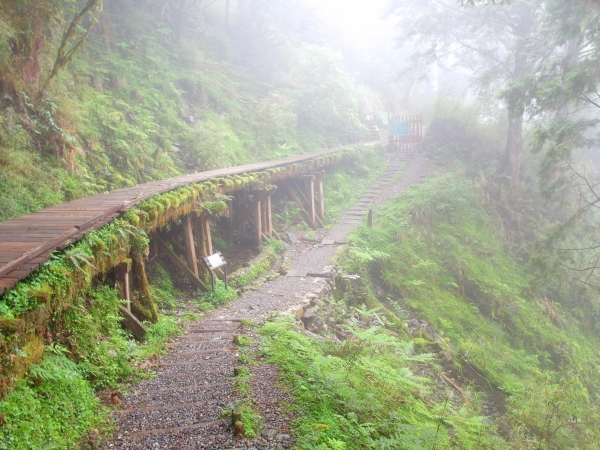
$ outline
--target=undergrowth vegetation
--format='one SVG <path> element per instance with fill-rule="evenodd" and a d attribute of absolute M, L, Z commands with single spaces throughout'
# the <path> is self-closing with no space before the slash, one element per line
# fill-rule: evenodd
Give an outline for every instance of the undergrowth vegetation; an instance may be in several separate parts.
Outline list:
<path fill-rule="evenodd" d="M 503 391 L 509 398 L 507 417 L 511 430 L 509 440 L 525 448 L 536 443 L 541 448 L 597 448 L 599 405 L 595 396 L 600 359 L 598 335 L 575 318 L 571 310 L 550 302 L 532 287 L 533 274 L 505 238 L 493 204 L 481 197 L 479 184 L 449 174 L 436 176 L 416 187 L 410 188 L 379 209 L 376 228 L 361 227 L 352 233 L 351 246 L 339 260 L 345 268 L 355 270 L 388 292 L 388 307 L 397 314 L 401 314 L 397 307 L 401 305 L 436 328 L 461 366 L 473 368 L 485 377 L 487 383 Z M 415 340 L 427 344 L 427 339 L 415 336 Z"/>
<path fill-rule="evenodd" d="M 433 384 L 431 380 L 415 374 L 419 367 L 435 365 L 433 355 L 415 353 L 413 343 L 394 336 L 381 328 L 351 329 L 352 337 L 340 344 L 332 340 L 321 342 L 306 336 L 288 319 L 268 323 L 260 330 L 263 340 L 262 352 L 282 369 L 281 378 L 290 388 L 294 396 L 294 407 L 299 417 L 295 422 L 295 432 L 298 437 L 297 448 L 330 450 L 357 449 L 391 449 L 474 448 L 502 448 L 499 439 L 485 419 L 477 414 L 476 404 L 459 402 L 450 390 L 445 398 L 437 399 L 433 396 Z"/>
<path fill-rule="evenodd" d="M 52 318 L 54 332 L 47 338 L 53 343 L 46 345 L 43 357 L 38 363 L 30 367 L 26 377 L 0 402 L 3 424 L 0 428 L 0 448 L 22 450 L 53 448 L 80 448 L 84 445 L 94 448 L 98 441 L 111 430 L 112 422 L 106 419 L 111 409 L 101 403 L 96 392 L 119 388 L 125 383 L 141 379 L 149 375 L 133 365 L 154 355 L 164 353 L 166 339 L 181 334 L 181 326 L 171 317 L 163 316 L 154 324 L 147 323 L 148 331 L 145 343 L 140 343 L 121 327 L 120 309 L 122 302 L 117 296 L 116 291 L 106 286 L 99 286 L 88 290 L 70 303 L 55 311 Z"/>

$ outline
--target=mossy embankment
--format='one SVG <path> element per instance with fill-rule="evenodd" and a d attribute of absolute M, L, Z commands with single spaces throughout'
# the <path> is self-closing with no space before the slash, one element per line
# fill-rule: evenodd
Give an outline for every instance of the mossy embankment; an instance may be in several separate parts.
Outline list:
<path fill-rule="evenodd" d="M 360 227 L 351 234 L 350 245 L 338 259 L 345 271 L 358 271 L 364 278 L 369 307 L 377 306 L 405 321 L 411 316 L 427 322 L 437 330 L 442 340 L 435 345 L 424 335 L 414 336 L 425 351 L 450 351 L 459 369 L 468 366 L 483 375 L 489 386 L 502 390 L 507 398 L 507 411 L 503 419 L 510 429 L 504 436 L 509 444 L 523 449 L 536 444 L 544 448 L 597 448 L 599 411 L 597 374 L 600 367 L 599 337 L 596 330 L 586 327 L 587 321 L 576 319 L 577 311 L 549 301 L 535 284 L 533 268 L 521 259 L 517 247 L 508 241 L 493 202 L 481 194 L 481 185 L 450 174 L 433 176 L 425 182 L 402 193 L 380 208 L 373 228 Z M 380 303 L 372 293 L 385 292 L 385 301 Z M 455 440 L 455 448 L 472 448 L 462 446 Z"/>

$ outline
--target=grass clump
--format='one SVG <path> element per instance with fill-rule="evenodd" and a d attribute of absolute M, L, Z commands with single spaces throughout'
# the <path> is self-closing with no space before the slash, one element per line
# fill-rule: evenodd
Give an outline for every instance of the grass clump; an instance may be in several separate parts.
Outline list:
<path fill-rule="evenodd" d="M 253 321 L 249 319 L 244 318 L 240 320 L 240 327 L 243 328 L 251 328 L 257 325 L 253 322 Z"/>
<path fill-rule="evenodd" d="M 275 253 L 280 254 L 284 252 L 285 251 L 285 247 L 283 242 L 278 239 L 274 238 L 270 238 L 267 240 L 267 244 Z"/>
<path fill-rule="evenodd" d="M 241 414 L 241 420 L 244 426 L 244 436 L 252 438 L 259 436 L 264 425 L 264 420 L 254 409 L 250 404 L 246 403 L 239 406 L 238 410 Z"/>
<path fill-rule="evenodd" d="M 277 259 L 277 254 L 272 245 L 262 246 L 261 254 L 250 262 L 249 262 L 247 266 L 238 270 L 231 275 L 230 279 L 231 285 L 237 288 L 250 284 L 261 276 L 269 271 Z"/>
<path fill-rule="evenodd" d="M 240 398 L 232 405 L 227 409 L 227 413 L 232 413 L 232 418 L 241 417 L 245 437 L 256 437 L 260 434 L 264 424 L 264 420 L 258 413 L 253 406 L 251 381 L 252 375 L 247 366 L 240 366 L 235 369 L 234 386 L 236 392 Z M 243 346 L 251 344 L 249 338 L 244 336 L 239 336 L 240 342 L 247 342 L 247 344 L 237 344 Z M 249 355 L 249 352 L 243 351 L 244 355 Z"/>
<path fill-rule="evenodd" d="M 214 310 L 217 307 L 225 305 L 238 298 L 238 295 L 236 290 L 229 286 L 226 289 L 224 282 L 220 280 L 215 280 L 215 286 L 214 290 L 202 293 L 195 302 L 202 311 L 207 312 Z"/>

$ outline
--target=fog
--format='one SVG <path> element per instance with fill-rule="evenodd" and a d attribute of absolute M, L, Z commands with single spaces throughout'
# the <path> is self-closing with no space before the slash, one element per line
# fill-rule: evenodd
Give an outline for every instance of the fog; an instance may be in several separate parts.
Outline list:
<path fill-rule="evenodd" d="M 313 6 L 318 17 L 340 33 L 340 37 L 348 43 L 358 46 L 367 45 L 385 38 L 393 38 L 395 19 L 387 19 L 383 17 L 390 0 L 374 0 L 370 1 L 360 0 L 307 0 L 308 4 Z"/>

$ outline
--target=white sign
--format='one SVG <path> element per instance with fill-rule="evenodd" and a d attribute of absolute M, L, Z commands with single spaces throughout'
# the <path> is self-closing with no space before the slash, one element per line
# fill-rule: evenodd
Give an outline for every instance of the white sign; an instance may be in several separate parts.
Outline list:
<path fill-rule="evenodd" d="M 207 257 L 207 259 L 212 267 L 213 268 L 217 268 L 223 266 L 225 263 L 219 254 L 218 253 Z"/>

